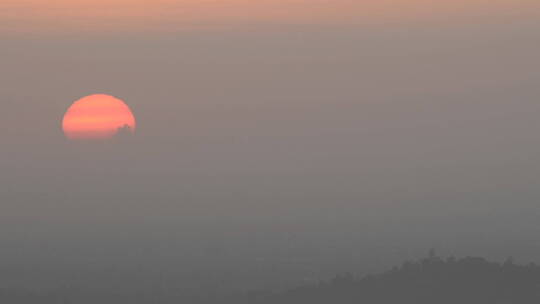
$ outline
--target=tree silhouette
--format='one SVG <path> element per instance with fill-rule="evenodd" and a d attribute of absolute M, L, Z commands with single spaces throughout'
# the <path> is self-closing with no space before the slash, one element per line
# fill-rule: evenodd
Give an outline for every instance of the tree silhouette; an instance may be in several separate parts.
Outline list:
<path fill-rule="evenodd" d="M 405 262 L 399 267 L 394 267 L 389 271 L 380 274 L 357 278 L 350 274 L 338 276 L 327 283 L 322 283 L 316 286 L 298 288 L 287 292 L 273 295 L 262 300 L 254 301 L 248 297 L 234 303 L 285 304 L 320 304 L 324 303 L 347 304 L 357 303 L 376 304 L 448 304 L 452 303 L 469 304 L 525 304 L 540 303 L 540 267 L 532 263 L 526 266 L 516 265 L 511 258 L 501 264 L 488 261 L 484 258 L 470 257 L 459 259 L 452 257 L 445 259 L 438 257 L 434 250 L 430 250 L 428 257 L 414 262 Z M 225 301 L 223 303 L 233 303 Z"/>
<path fill-rule="evenodd" d="M 115 133 L 114 138 L 119 139 L 125 139 L 133 137 L 134 131 L 129 125 L 126 124 L 121 127 L 119 127 L 117 128 L 117 132 Z"/>
<path fill-rule="evenodd" d="M 226 296 L 215 293 L 212 288 L 205 288 L 197 295 L 183 293 L 181 287 L 177 290 L 162 289 L 141 293 L 134 290 L 134 295 L 102 294 L 94 294 L 78 290 L 66 290 L 55 293 L 35 293 L 16 290 L 0 290 L 0 303 L 19 304 L 97 303 L 106 304 L 128 303 L 135 304 L 158 303 L 225 304 L 391 304 L 531 304 L 540 303 L 540 267 L 533 263 L 524 266 L 514 263 L 512 258 L 502 263 L 491 262 L 479 257 L 467 257 L 459 259 L 452 257 L 444 259 L 436 255 L 431 249 L 427 257 L 416 261 L 408 261 L 383 273 L 361 277 L 348 273 L 337 276 L 331 280 L 314 285 L 297 288 L 282 293 L 264 292 L 251 292 L 243 294 Z"/>

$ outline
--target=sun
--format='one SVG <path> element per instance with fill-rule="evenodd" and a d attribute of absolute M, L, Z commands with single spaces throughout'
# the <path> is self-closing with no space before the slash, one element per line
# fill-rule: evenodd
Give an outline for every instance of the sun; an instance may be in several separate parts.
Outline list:
<path fill-rule="evenodd" d="M 74 102 L 68 109 L 63 118 L 62 126 L 64 134 L 68 139 L 75 140 L 109 139 L 121 132 L 133 133 L 136 127 L 136 123 L 134 115 L 128 105 L 122 100 L 112 96 L 103 94 L 96 94 L 84 97 Z"/>

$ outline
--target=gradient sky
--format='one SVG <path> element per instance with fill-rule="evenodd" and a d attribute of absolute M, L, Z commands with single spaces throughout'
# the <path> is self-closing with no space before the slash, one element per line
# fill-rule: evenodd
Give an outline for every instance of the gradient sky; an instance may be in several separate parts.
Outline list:
<path fill-rule="evenodd" d="M 254 1 L 244 0 L 217 1 L 213 0 L 155 0 L 151 1 L 135 0 L 77 0 L 73 1 L 63 0 L 52 1 L 34 0 L 6 0 L 0 3 L 0 17 L 3 21 L 0 31 L 5 33 L 16 32 L 64 33 L 81 31 L 90 32 L 129 32 L 145 30 L 172 31 L 200 28 L 206 29 L 241 26 L 290 24 L 311 25 L 323 24 L 346 25 L 397 22 L 417 22 L 422 19 L 444 21 L 463 19 L 477 20 L 512 16 L 517 17 L 529 16 L 540 7 L 537 0 L 457 0 L 453 1 L 413 0 L 384 0 L 372 1 L 344 0 L 263 0 Z"/>
<path fill-rule="evenodd" d="M 405 1 L 126 1 L 4 1 L 0 2 L 0 242 L 0 261 L 15 274 L 4 286 L 87 286 L 86 278 L 107 286 L 121 274 L 73 275 L 106 269 L 146 269 L 140 275 L 141 284 L 156 274 L 185 277 L 191 285 L 208 279 L 208 272 L 234 286 L 278 286 L 331 277 L 336 273 L 376 271 L 406 259 L 419 257 L 433 246 L 442 254 L 478 255 L 499 259 L 512 255 L 520 261 L 538 260 L 540 253 L 539 235 L 540 97 L 538 64 L 540 21 L 539 1 Z M 67 108 L 77 99 L 96 92 L 114 95 L 127 102 L 137 118 L 137 135 L 129 142 L 98 145 L 66 141 L 60 122 Z M 138 276 L 127 274 L 129 287 Z"/>

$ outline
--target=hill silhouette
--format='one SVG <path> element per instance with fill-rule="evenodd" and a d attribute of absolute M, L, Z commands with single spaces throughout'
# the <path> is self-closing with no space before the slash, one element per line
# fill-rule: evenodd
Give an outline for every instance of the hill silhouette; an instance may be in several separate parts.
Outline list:
<path fill-rule="evenodd" d="M 320 303 L 347 304 L 359 304 L 363 303 L 374 304 L 475 304 L 511 304 L 540 303 L 540 267 L 534 264 L 525 265 L 515 265 L 510 258 L 503 263 L 490 262 L 483 258 L 469 257 L 458 259 L 452 257 L 445 259 L 438 257 L 432 252 L 429 257 L 413 262 L 405 262 L 399 267 L 395 267 L 391 270 L 377 275 L 370 275 L 360 278 L 350 274 L 339 275 L 330 281 L 313 286 L 303 287 L 277 294 L 256 294 L 247 296 L 242 300 L 234 303 L 281 304 L 316 304 Z"/>
<path fill-rule="evenodd" d="M 405 262 L 400 266 L 379 274 L 359 277 L 349 273 L 337 276 L 331 280 L 314 285 L 301 287 L 282 292 L 254 292 L 232 295 L 217 294 L 211 290 L 200 290 L 200 294 L 187 294 L 182 291 L 182 285 L 177 290 L 159 291 L 137 291 L 121 294 L 114 290 L 104 293 L 96 293 L 89 290 L 68 290 L 43 293 L 38 293 L 19 290 L 0 289 L 0 303 L 21 304 L 31 304 L 35 303 L 46 304 L 90 303 L 115 304 L 127 303 L 138 304 L 146 303 L 237 304 L 383 304 L 540 304 L 540 267 L 535 264 L 521 265 L 515 264 L 511 258 L 502 263 L 491 262 L 483 258 L 469 257 L 457 259 L 452 257 L 443 259 L 431 252 L 428 257 L 412 262 Z"/>

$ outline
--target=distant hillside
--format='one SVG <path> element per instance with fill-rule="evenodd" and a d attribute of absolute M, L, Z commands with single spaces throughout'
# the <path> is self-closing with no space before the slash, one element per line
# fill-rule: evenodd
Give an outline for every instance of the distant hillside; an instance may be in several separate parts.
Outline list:
<path fill-rule="evenodd" d="M 415 262 L 406 262 L 401 265 L 381 274 L 359 277 L 349 274 L 341 275 L 327 282 L 295 289 L 281 293 L 259 292 L 233 296 L 218 295 L 212 290 L 201 290 L 196 294 L 190 294 L 182 291 L 181 286 L 168 290 L 136 290 L 126 293 L 119 293 L 113 289 L 106 292 L 94 292 L 87 290 L 68 289 L 49 293 L 37 293 L 0 289 L 0 303 L 13 304 L 128 304 L 175 304 L 179 303 L 196 304 L 540 304 L 540 267 L 534 264 L 524 265 L 514 264 L 510 258 L 503 263 L 490 262 L 482 258 L 468 257 L 460 259 L 453 258 L 441 259 L 433 253 L 428 257 Z"/>
<path fill-rule="evenodd" d="M 330 281 L 314 286 L 299 288 L 281 294 L 265 295 L 251 295 L 234 303 L 267 304 L 323 304 L 353 304 L 410 304 L 503 304 L 540 303 L 540 268 L 534 264 L 524 266 L 514 264 L 510 259 L 501 264 L 488 261 L 482 258 L 469 257 L 460 259 L 451 258 L 442 259 L 431 253 L 431 256 L 416 262 L 408 262 L 385 273 L 358 278 L 348 274 L 339 276 Z"/>

